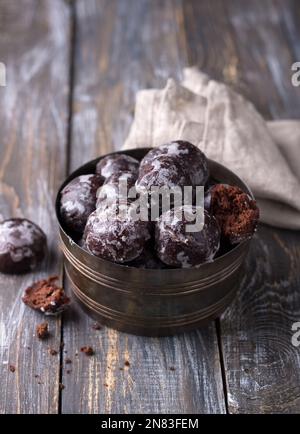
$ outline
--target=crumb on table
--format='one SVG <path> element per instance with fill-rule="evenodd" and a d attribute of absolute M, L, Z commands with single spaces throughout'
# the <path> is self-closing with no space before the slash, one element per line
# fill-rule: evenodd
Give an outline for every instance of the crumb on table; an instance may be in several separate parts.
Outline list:
<path fill-rule="evenodd" d="M 94 349 L 90 346 L 84 346 L 82 347 L 81 347 L 80 351 L 84 353 L 86 356 L 90 356 L 94 355 Z"/>

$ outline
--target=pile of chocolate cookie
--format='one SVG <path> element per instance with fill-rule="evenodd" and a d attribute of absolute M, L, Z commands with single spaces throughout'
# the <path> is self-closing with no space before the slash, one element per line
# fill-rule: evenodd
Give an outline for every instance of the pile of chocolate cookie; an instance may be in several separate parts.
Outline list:
<path fill-rule="evenodd" d="M 223 253 L 234 245 L 252 237 L 258 223 L 259 211 L 255 201 L 237 186 L 217 183 L 210 177 L 208 160 L 200 149 L 186 141 L 174 141 L 150 150 L 140 162 L 126 154 L 112 154 L 101 159 L 96 167 L 96 173 L 76 177 L 62 189 L 60 200 L 60 213 L 62 222 L 68 234 L 79 242 L 82 247 L 92 254 L 104 259 L 129 266 L 147 268 L 184 268 L 197 267 Z M 171 208 L 167 210 L 161 209 L 155 221 L 150 218 L 136 219 L 136 198 L 143 193 L 148 192 L 148 201 L 154 188 L 178 188 L 183 189 L 187 186 L 193 187 L 192 202 L 178 205 L 171 202 Z M 203 222 L 200 230 L 189 232 L 186 226 L 192 221 L 199 207 L 194 190 L 201 185 L 205 190 L 205 200 L 202 208 Z M 120 180 L 126 181 L 128 190 L 133 187 L 137 197 L 120 192 Z M 120 211 L 126 207 L 126 215 Z"/>

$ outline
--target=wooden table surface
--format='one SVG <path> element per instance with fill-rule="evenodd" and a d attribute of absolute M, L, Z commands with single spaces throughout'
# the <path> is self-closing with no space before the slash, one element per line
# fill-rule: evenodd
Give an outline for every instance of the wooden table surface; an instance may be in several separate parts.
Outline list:
<path fill-rule="evenodd" d="M 34 328 L 44 318 L 24 306 L 20 299 L 23 291 L 33 280 L 58 273 L 65 282 L 66 290 L 70 289 L 63 273 L 62 258 L 58 245 L 58 230 L 54 212 L 54 200 L 58 187 L 68 173 L 90 159 L 121 147 L 132 122 L 135 94 L 139 88 L 163 86 L 168 76 L 180 77 L 183 66 L 195 64 L 215 78 L 230 84 L 252 101 L 267 119 L 300 118 L 299 90 L 291 85 L 291 63 L 300 60 L 300 4 L 298 0 L 113 0 L 0 0 L 0 59 L 7 67 L 7 86 L 0 89 L 0 217 L 23 216 L 36 221 L 47 233 L 50 249 L 45 265 L 40 271 L 23 276 L 0 276 L 0 413 L 207 413 L 300 412 L 300 349 L 291 344 L 292 323 L 300 320 L 300 233 L 262 226 L 255 237 L 247 263 L 247 269 L 236 299 L 220 319 L 197 331 L 169 338 L 143 338 L 120 333 L 111 329 L 93 330 L 92 321 L 74 305 L 60 318 L 50 320 L 52 335 L 48 343 L 37 341 Z M 89 358 L 77 353 L 82 345 L 93 345 L 96 355 Z M 57 356 L 50 356 L 48 346 L 58 350 Z M 17 368 L 13 374 L 9 369 L 10 363 Z M 72 364 L 66 364 L 66 358 L 72 359 Z"/>

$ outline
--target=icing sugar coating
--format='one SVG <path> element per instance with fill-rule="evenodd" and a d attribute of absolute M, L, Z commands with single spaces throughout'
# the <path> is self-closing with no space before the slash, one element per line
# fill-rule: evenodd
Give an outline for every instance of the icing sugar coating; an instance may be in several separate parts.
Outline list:
<path fill-rule="evenodd" d="M 16 218 L 5 220 L 0 223 L 0 271 L 4 273 L 16 274 L 23 273 L 34 270 L 43 260 L 46 252 L 47 242 L 46 236 L 42 230 L 34 223 L 27 219 Z"/>
<path fill-rule="evenodd" d="M 208 180 L 209 176 L 209 172 L 208 163 L 205 154 L 200 149 L 189 142 L 180 140 L 178 141 L 173 141 L 155 148 L 148 152 L 141 162 L 140 166 L 140 170 L 143 170 L 144 165 L 147 165 L 157 158 L 163 155 L 175 160 L 190 177 L 192 185 L 204 186 Z"/>
<path fill-rule="evenodd" d="M 156 240 L 156 251 L 159 258 L 165 263 L 170 266 L 182 268 L 187 268 L 196 267 L 205 262 L 212 261 L 220 246 L 220 230 L 216 220 L 213 216 L 210 216 L 208 212 L 202 209 L 197 210 L 204 212 L 204 225 L 202 230 L 198 232 L 186 232 L 186 224 L 192 223 L 186 216 L 191 216 L 196 212 L 197 207 L 184 206 L 179 208 L 183 216 L 180 220 L 171 210 L 161 215 L 156 226 L 155 238 Z"/>
<path fill-rule="evenodd" d="M 107 178 L 103 186 L 98 191 L 97 203 L 96 208 L 106 205 L 107 207 L 111 204 L 116 204 L 119 202 L 127 202 L 128 198 L 129 190 L 133 188 L 133 192 L 135 195 L 135 185 L 137 174 L 135 173 L 126 171 L 121 173 L 116 173 Z M 130 199 L 134 200 L 135 196 Z"/>
<path fill-rule="evenodd" d="M 96 209 L 96 197 L 98 189 L 102 184 L 103 182 L 102 178 L 98 175 L 88 174 L 90 175 L 82 175 L 73 179 L 70 183 L 65 186 L 61 193 L 60 212 L 63 220 L 69 229 L 78 233 L 82 233 L 89 215 Z"/>
<path fill-rule="evenodd" d="M 148 222 L 144 222 L 140 220 L 135 220 L 132 214 L 133 210 L 129 204 L 127 214 L 125 217 L 117 213 L 114 207 L 104 208 L 99 208 L 90 215 L 87 222 L 84 234 L 84 240 L 87 250 L 96 256 L 115 262 L 124 263 L 131 261 L 138 257 L 142 252 L 146 242 L 150 237 Z"/>
<path fill-rule="evenodd" d="M 106 179 L 110 177 L 119 173 L 126 172 L 131 172 L 137 175 L 139 167 L 139 161 L 130 156 L 123 154 L 117 154 L 115 155 L 109 155 L 105 157 L 99 161 L 96 167 L 96 173 L 100 175 Z"/>
<path fill-rule="evenodd" d="M 140 167 L 139 176 L 136 183 L 136 187 L 137 191 L 141 191 L 145 189 L 149 191 L 152 187 L 170 187 L 168 188 L 177 187 L 182 187 L 191 185 L 191 180 L 188 174 L 183 169 L 181 165 L 177 160 L 166 155 L 157 155 L 155 158 L 145 163 Z"/>

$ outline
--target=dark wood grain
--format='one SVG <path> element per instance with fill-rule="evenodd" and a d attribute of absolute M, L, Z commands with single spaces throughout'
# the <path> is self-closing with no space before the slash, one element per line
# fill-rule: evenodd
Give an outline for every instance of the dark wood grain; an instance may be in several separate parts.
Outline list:
<path fill-rule="evenodd" d="M 69 14 L 68 9 L 62 0 L 41 1 L 25 0 L 20 11 L 20 2 L 16 0 L 0 0 L 0 60 L 7 65 L 7 87 L 0 87 L 0 128 L 1 132 L 0 151 L 0 217 L 22 216 L 32 219 L 42 227 L 48 236 L 49 246 L 49 253 L 40 271 L 22 277 L 0 275 L 0 372 L 1 384 L 0 413 L 57 413 L 59 404 L 59 358 L 48 354 L 48 345 L 59 351 L 61 332 L 59 319 L 50 321 L 51 338 L 46 342 L 38 341 L 35 336 L 35 326 L 44 319 L 21 303 L 21 293 L 32 281 L 46 275 L 60 273 L 61 263 L 57 250 L 57 231 L 53 203 L 55 193 L 65 173 L 68 84 L 68 68 Z M 9 368 L 10 364 L 15 366 L 15 372 L 10 372 Z"/>
<path fill-rule="evenodd" d="M 226 1 L 222 0 L 202 1 L 186 0 L 183 2 L 184 18 L 184 24 L 186 39 L 187 52 L 190 65 L 195 65 L 215 79 L 223 81 L 236 87 L 241 86 L 242 76 L 236 49 L 234 36 L 231 31 L 225 12 Z"/>
<path fill-rule="evenodd" d="M 130 126 L 136 91 L 141 88 L 163 85 L 168 76 L 178 76 L 187 61 L 184 35 L 182 31 L 183 16 L 180 2 L 155 0 L 103 1 L 79 0 L 76 5 L 76 20 L 74 112 L 72 122 L 71 170 L 91 158 L 121 147 Z M 100 331 L 92 330 L 92 321 L 74 308 L 65 318 L 64 327 L 65 356 L 73 359 L 72 373 L 67 373 L 68 366 L 64 365 L 63 376 L 62 412 L 83 413 L 152 413 L 219 413 L 225 411 L 219 356 L 214 323 L 200 331 L 171 338 L 158 339 L 142 338 L 124 334 L 105 328 Z M 91 358 L 76 353 L 82 345 L 92 345 L 97 353 Z M 124 365 L 127 360 L 131 366 Z"/>
<path fill-rule="evenodd" d="M 300 234 L 296 232 L 283 231 L 262 227 L 254 243 L 245 279 L 238 297 L 221 322 L 222 337 L 225 359 L 226 376 L 228 385 L 228 405 L 231 412 L 252 412 L 269 413 L 300 412 L 300 349 L 293 346 L 291 340 L 293 323 L 299 321 L 300 315 L 299 271 L 300 267 Z M 259 94 L 263 105 L 273 118 L 300 117 L 299 91 L 291 85 L 290 74 L 290 66 L 295 60 L 294 47 L 285 29 L 287 21 L 291 37 L 300 33 L 293 33 L 293 29 L 299 29 L 300 21 L 295 21 L 297 15 L 292 15 L 292 8 L 288 7 L 287 2 L 278 2 L 265 2 L 262 9 L 262 2 L 253 2 L 251 11 L 247 6 L 242 12 L 238 2 L 233 2 L 229 7 L 228 12 L 236 37 L 237 45 L 247 78 L 249 91 L 253 96 Z"/>
<path fill-rule="evenodd" d="M 292 323 L 299 321 L 300 315 L 299 273 L 300 265 L 300 236 L 288 231 L 275 231 L 271 228 L 263 227 L 259 232 L 254 241 L 248 261 L 244 279 L 237 297 L 232 305 L 226 312 L 221 320 L 221 333 L 226 375 L 228 395 L 228 408 L 231 413 L 271 413 L 300 412 L 300 357 L 299 348 L 292 346 Z"/>
<path fill-rule="evenodd" d="M 228 19 L 232 27 L 245 84 L 246 95 L 256 103 L 255 98 L 259 103 L 259 108 L 265 117 L 276 118 L 299 118 L 300 114 L 299 94 L 291 84 L 291 64 L 297 60 L 295 56 L 298 44 L 294 40 L 299 40 L 299 24 L 296 20 L 296 10 L 299 14 L 299 2 L 287 2 L 283 0 L 269 0 L 262 2 L 255 0 L 245 6 L 241 6 L 240 2 L 235 0 L 226 3 Z"/>
<path fill-rule="evenodd" d="M 284 32 L 286 39 L 290 45 L 294 61 L 298 61 L 300 57 L 300 43 L 299 45 L 300 33 L 299 25 L 300 19 L 300 6 L 298 0 L 289 0 L 285 2 L 282 0 L 277 0 L 274 7 L 280 7 L 281 20 L 280 20 L 282 31 Z"/>
<path fill-rule="evenodd" d="M 300 315 L 299 273 L 300 265 L 300 234 L 262 226 L 254 240 L 247 264 L 246 272 L 237 297 L 220 321 L 221 343 L 226 381 L 228 410 L 232 413 L 300 412 L 300 349 L 292 346 L 291 339 L 293 322 L 299 321 Z M 299 2 L 273 1 L 259 1 L 243 2 L 231 0 L 225 2 L 213 0 L 209 2 L 185 2 L 186 37 L 191 61 L 216 78 L 222 78 L 254 102 L 264 116 L 274 118 L 300 117 L 299 91 L 291 86 L 290 67 L 299 51 Z M 226 70 L 231 72 L 227 77 Z"/>
<path fill-rule="evenodd" d="M 296 20 L 299 16 L 299 2 L 280 0 L 276 1 L 272 0 L 253 0 L 245 4 L 238 0 L 216 0 L 200 2 L 187 0 L 183 3 L 184 7 L 185 26 L 189 60 L 191 64 L 196 64 L 213 78 L 224 81 L 232 86 L 253 102 L 261 113 L 267 118 L 297 118 L 300 114 L 299 94 L 291 84 L 291 64 L 296 61 L 299 54 L 299 26 Z"/>

